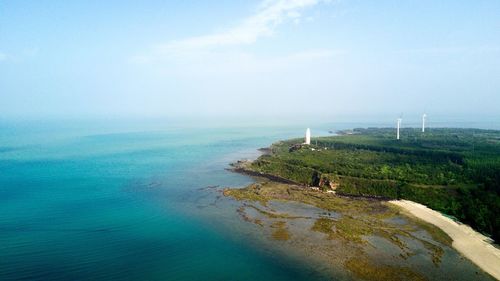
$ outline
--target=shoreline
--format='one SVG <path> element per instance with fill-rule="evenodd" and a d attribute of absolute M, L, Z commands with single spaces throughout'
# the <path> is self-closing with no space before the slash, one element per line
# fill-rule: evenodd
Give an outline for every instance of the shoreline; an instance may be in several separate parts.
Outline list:
<path fill-rule="evenodd" d="M 318 157 L 312 156 L 309 150 L 300 151 L 305 155 L 293 156 L 289 148 L 286 141 L 273 144 L 266 152 L 271 152 L 270 157 L 275 153 L 278 157 L 285 154 L 285 160 L 277 161 L 265 159 L 253 166 L 254 161 L 240 161 L 231 164 L 231 171 L 268 180 L 277 184 L 288 185 L 296 185 L 310 190 L 304 190 L 304 195 L 287 189 L 286 193 L 266 190 L 258 184 L 254 187 L 248 185 L 243 192 L 237 192 L 231 196 L 238 200 L 247 200 L 261 202 L 267 202 L 264 198 L 268 197 L 272 199 L 297 201 L 306 204 L 317 203 L 312 205 L 330 211 L 329 206 L 325 209 L 325 202 L 321 196 L 309 194 L 311 190 L 321 191 L 318 187 L 323 187 L 322 191 L 326 192 L 328 187 L 332 189 L 337 198 L 364 199 L 377 199 L 388 207 L 394 206 L 393 210 L 417 222 L 425 224 L 448 238 L 443 245 L 453 248 L 457 258 L 477 268 L 476 275 L 480 273 L 486 277 L 500 281 L 500 249 L 495 247 L 492 239 L 477 232 L 469 226 L 456 221 L 423 205 L 411 201 L 395 199 L 416 196 L 395 196 L 391 193 L 378 190 L 365 190 L 363 185 L 357 190 L 336 190 L 338 185 L 331 186 L 330 180 L 335 182 L 340 180 L 336 177 L 329 177 L 328 172 L 315 170 L 305 164 L 318 165 L 337 155 L 326 151 Z M 335 233 L 345 225 L 339 220 L 328 221 L 324 220 L 317 223 L 326 229 L 318 228 L 333 237 Z M 433 262 L 439 265 L 442 252 L 431 256 Z M 316 162 L 312 161 L 307 162 L 307 156 L 319 158 Z M 319 183 L 315 182 L 319 175 L 326 173 L 325 179 L 321 178 Z M 439 203 L 447 203 L 451 201 L 439 198 L 435 200 Z M 473 213 L 468 217 L 474 222 L 478 215 Z M 403 258 L 408 247 L 402 244 Z M 361 196 L 343 196 L 343 193 L 350 194 L 350 192 Z M 417 197 L 416 201 L 423 202 L 427 204 L 429 200 L 422 200 Z M 445 137 L 449 137 L 449 131 L 442 132 Z M 289 169 L 287 160 L 292 163 L 293 167 Z M 348 231 L 355 231 L 356 223 Z M 333 233 L 330 224 L 335 224 Z M 291 172 L 282 172 L 283 169 L 291 170 Z M 442 242 L 433 236 L 434 241 Z M 423 158 L 430 156 L 422 152 L 424 154 Z M 367 198 L 365 194 L 374 195 Z M 319 149 L 310 148 L 313 152 Z M 393 186 L 388 184 L 381 187 Z M 394 240 L 399 241 L 397 235 Z M 424 246 L 430 244 L 423 242 Z M 347 225 L 352 225 L 351 220 Z M 382 138 L 385 132 L 381 132 Z M 323 200 L 316 202 L 318 198 Z M 362 223 L 356 218 L 356 222 Z M 412 253 L 406 255 L 410 257 Z"/>
<path fill-rule="evenodd" d="M 429 208 L 421 204 L 406 200 L 393 200 L 388 202 L 401 208 L 412 215 L 441 229 L 453 239 L 452 246 L 461 254 L 496 279 L 500 281 L 500 250 L 490 243 L 491 239 L 477 232 L 467 225 L 458 223 L 436 211 Z"/>

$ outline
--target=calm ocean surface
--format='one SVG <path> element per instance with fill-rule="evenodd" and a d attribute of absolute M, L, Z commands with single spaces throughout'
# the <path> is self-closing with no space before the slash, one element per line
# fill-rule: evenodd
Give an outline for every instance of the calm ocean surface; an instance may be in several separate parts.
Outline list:
<path fill-rule="evenodd" d="M 258 149 L 280 139 L 302 136 L 305 125 L 283 126 L 260 125 L 250 126 L 182 126 L 167 122 L 101 122 L 79 121 L 13 122 L 1 121 L 0 126 L 0 280 L 323 280 L 325 276 L 308 266 L 272 250 L 261 247 L 246 223 L 241 221 L 230 203 L 215 203 L 225 199 L 206 186 L 242 186 L 251 182 L 251 178 L 225 171 L 229 162 L 248 157 L 256 157 Z M 313 134 L 328 134 L 328 130 L 374 125 L 368 124 L 343 123 L 312 126 Z"/>

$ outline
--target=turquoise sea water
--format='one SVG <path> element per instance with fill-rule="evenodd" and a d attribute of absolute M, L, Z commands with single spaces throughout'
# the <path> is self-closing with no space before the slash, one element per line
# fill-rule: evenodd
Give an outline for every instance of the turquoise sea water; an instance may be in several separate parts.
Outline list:
<path fill-rule="evenodd" d="M 11 123 L 3 122 L 0 133 L 0 280 L 241 280 L 304 280 L 312 278 L 314 274 L 287 260 L 249 243 L 230 229 L 241 223 L 234 210 L 203 209 L 203 200 L 217 195 L 199 189 L 210 185 L 239 186 L 251 183 L 251 178 L 225 171 L 229 162 L 244 157 L 256 156 L 256 149 L 278 139 L 303 134 L 295 128 L 236 128 L 228 126 L 207 128 L 200 128 L 194 125 L 183 129 L 172 124 L 116 124 L 48 122 Z"/>
<path fill-rule="evenodd" d="M 78 122 L 51 121 L 43 122 L 0 122 L 0 280 L 322 280 L 328 278 L 312 267 L 269 249 L 248 238 L 253 235 L 239 218 L 230 204 L 217 204 L 220 195 L 206 186 L 242 186 L 251 182 L 251 178 L 226 171 L 227 163 L 246 157 L 255 157 L 258 149 L 280 139 L 301 136 L 305 127 L 301 125 L 287 126 L 260 125 L 256 126 L 183 126 L 165 121 L 161 122 Z M 327 135 L 328 130 L 355 127 L 364 124 L 345 124 L 313 126 L 313 133 Z"/>

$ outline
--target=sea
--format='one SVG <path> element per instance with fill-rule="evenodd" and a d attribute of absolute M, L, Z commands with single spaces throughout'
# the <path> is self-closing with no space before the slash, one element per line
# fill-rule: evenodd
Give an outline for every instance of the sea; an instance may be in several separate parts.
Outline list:
<path fill-rule="evenodd" d="M 0 119 L 0 280 L 310 280 L 332 280 L 329 276 L 307 262 L 274 250 L 265 243 L 261 243 L 258 233 L 237 215 L 235 206 L 219 193 L 225 187 L 242 187 L 253 182 L 252 178 L 228 171 L 229 163 L 242 159 L 252 159 L 259 156 L 258 149 L 282 139 L 303 137 L 306 128 L 311 127 L 313 136 L 328 135 L 340 129 L 375 126 L 392 126 L 392 120 L 377 122 L 355 121 L 317 121 L 288 123 L 281 121 L 259 122 L 189 121 L 163 119 L 103 120 L 55 119 L 32 120 Z M 474 126 L 495 127 L 497 122 Z"/>

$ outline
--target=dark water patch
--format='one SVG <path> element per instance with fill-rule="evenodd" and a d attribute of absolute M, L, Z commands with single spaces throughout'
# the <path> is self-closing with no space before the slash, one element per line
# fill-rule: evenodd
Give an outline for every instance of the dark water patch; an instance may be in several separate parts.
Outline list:
<path fill-rule="evenodd" d="M 67 232 L 86 233 L 101 232 L 105 232 L 120 231 L 120 229 L 110 228 L 85 229 L 77 228 L 42 228 L 30 226 L 0 226 L 0 232 L 19 232 L 17 233 L 24 232 L 62 232 L 60 233 Z"/>

